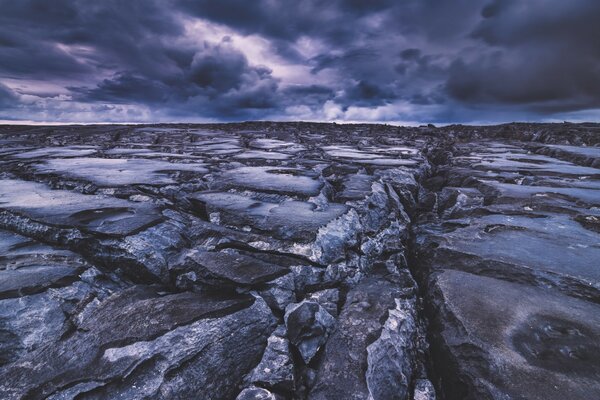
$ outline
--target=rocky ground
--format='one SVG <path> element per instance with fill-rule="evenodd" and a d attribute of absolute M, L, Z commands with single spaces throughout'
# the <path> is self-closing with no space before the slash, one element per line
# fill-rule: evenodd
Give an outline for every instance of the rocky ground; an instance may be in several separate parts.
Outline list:
<path fill-rule="evenodd" d="M 600 125 L 546 125 L 515 124 L 493 127 L 402 128 L 380 125 L 349 125 L 265 122 L 221 125 L 0 127 L 0 399 L 449 399 L 600 399 Z"/>

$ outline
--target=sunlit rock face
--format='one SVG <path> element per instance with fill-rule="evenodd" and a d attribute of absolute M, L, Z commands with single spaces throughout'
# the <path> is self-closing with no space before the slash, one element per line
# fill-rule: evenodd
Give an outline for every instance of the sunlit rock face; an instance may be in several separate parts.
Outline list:
<path fill-rule="evenodd" d="M 5 399 L 396 399 L 587 399 L 600 397 L 600 190 L 600 127 L 593 125 L 507 125 L 496 127 L 399 128 L 391 126 L 264 122 L 220 125 L 0 127 L 0 398 Z"/>

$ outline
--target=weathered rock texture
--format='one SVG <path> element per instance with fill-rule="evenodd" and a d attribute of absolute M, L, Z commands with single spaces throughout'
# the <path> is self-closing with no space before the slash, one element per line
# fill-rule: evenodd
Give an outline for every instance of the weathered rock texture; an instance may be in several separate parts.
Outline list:
<path fill-rule="evenodd" d="M 19 127 L 0 126 L 0 399 L 411 399 L 600 399 L 600 169 L 600 127 L 593 125 L 537 125 L 515 124 L 493 127 L 400 128 L 389 126 L 265 122 L 221 125 Z"/>

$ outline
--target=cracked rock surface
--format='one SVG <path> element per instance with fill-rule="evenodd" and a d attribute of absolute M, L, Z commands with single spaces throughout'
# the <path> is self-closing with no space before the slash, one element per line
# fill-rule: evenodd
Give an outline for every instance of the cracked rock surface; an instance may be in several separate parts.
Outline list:
<path fill-rule="evenodd" d="M 207 125 L 0 127 L 0 399 L 363 399 L 367 400 L 500 399 L 600 399 L 600 126 L 588 124 L 418 127 L 259 122 Z"/>

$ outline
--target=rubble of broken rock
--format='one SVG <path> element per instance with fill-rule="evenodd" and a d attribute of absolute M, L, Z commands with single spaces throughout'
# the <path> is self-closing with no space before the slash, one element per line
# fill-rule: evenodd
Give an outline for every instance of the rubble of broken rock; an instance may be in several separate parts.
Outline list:
<path fill-rule="evenodd" d="M 600 126 L 592 124 L 512 124 L 489 127 L 416 127 L 257 122 L 232 124 L 125 126 L 0 126 L 0 399 L 412 399 L 600 399 Z"/>

